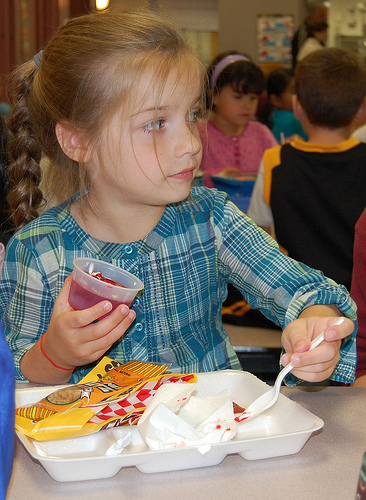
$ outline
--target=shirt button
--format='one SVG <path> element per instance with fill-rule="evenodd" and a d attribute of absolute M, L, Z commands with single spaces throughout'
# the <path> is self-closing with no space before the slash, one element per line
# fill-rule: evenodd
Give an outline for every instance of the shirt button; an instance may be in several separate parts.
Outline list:
<path fill-rule="evenodd" d="M 125 247 L 125 253 L 127 254 L 131 254 L 133 251 L 133 247 L 129 245 Z"/>
<path fill-rule="evenodd" d="M 232 139 L 235 143 L 238 139 L 236 136 L 233 136 Z"/>
<path fill-rule="evenodd" d="M 139 332 L 143 330 L 143 326 L 142 323 L 136 323 L 135 327 L 136 331 L 140 331 Z"/>
<path fill-rule="evenodd" d="M 134 306 L 138 306 L 140 303 L 140 301 L 137 297 L 134 302 Z"/>

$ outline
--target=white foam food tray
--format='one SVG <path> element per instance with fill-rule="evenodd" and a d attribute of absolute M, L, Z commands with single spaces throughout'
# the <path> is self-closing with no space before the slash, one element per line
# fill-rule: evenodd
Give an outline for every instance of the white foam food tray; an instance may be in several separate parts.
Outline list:
<path fill-rule="evenodd" d="M 229 454 L 237 453 L 246 460 L 253 460 L 294 454 L 300 451 L 313 432 L 322 428 L 324 423 L 321 419 L 280 393 L 279 401 L 271 408 L 255 419 L 241 424 L 236 435 L 231 441 L 212 445 L 204 454 L 196 446 L 158 451 L 151 451 L 140 436 L 136 426 L 123 426 L 100 431 L 92 435 L 68 439 L 38 442 L 17 432 L 18 437 L 31 456 L 41 464 L 53 479 L 60 481 L 70 481 L 91 480 L 112 477 L 123 467 L 136 466 L 141 472 L 150 473 L 203 467 L 217 465 Z M 235 402 L 245 408 L 260 395 L 269 389 L 269 386 L 250 373 L 232 370 L 198 374 L 197 388 L 194 394 L 201 397 L 213 396 L 227 389 Z M 21 406 L 36 402 L 56 389 L 52 387 L 44 387 L 16 389 L 16 405 Z M 118 455 L 106 455 L 107 450 L 132 431 L 131 443 Z"/>

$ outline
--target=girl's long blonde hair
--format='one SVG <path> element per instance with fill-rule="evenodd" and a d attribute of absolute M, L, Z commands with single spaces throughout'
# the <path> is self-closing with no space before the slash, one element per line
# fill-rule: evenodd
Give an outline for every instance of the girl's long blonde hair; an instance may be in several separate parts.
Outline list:
<path fill-rule="evenodd" d="M 76 131 L 82 131 L 91 147 L 97 147 L 103 126 L 120 108 L 127 111 L 139 101 L 135 90 L 145 75 L 153 73 L 157 83 L 156 98 L 161 95 L 167 77 L 172 68 L 181 62 L 182 67 L 187 61 L 199 68 L 200 62 L 182 34 L 170 23 L 149 12 L 124 13 L 106 12 L 83 16 L 71 20 L 57 31 L 44 50 L 39 67 L 33 59 L 19 67 L 12 75 L 9 93 L 12 111 L 9 121 L 9 127 L 13 135 L 12 148 L 12 163 L 8 171 L 12 187 L 8 198 L 16 226 L 20 228 L 38 215 L 38 210 L 44 201 L 40 187 L 41 175 L 40 161 L 45 157 L 50 164 L 45 171 L 47 178 L 42 181 L 51 194 L 66 199 L 89 184 L 85 168 L 64 154 L 58 142 L 55 130 L 58 122 Z"/>

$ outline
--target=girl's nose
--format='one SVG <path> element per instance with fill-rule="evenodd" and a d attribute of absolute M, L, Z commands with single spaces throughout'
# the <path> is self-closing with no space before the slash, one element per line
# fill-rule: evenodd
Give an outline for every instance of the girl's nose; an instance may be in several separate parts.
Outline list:
<path fill-rule="evenodd" d="M 201 147 L 201 142 L 198 130 L 196 124 L 187 124 L 180 134 L 176 149 L 176 153 L 178 157 L 188 154 L 193 156 L 198 154 L 201 150 L 202 146 Z"/>
<path fill-rule="evenodd" d="M 247 100 L 249 99 L 244 99 L 243 102 L 243 107 L 246 109 L 250 109 L 252 105 L 251 101 Z"/>

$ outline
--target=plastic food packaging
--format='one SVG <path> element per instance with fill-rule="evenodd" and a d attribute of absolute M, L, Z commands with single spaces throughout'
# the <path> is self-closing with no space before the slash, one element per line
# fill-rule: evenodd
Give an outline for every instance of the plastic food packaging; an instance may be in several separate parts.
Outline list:
<path fill-rule="evenodd" d="M 98 379 L 93 381 L 93 377 L 98 377 L 99 367 L 96 368 L 77 384 L 65 386 L 52 391 L 36 403 L 22 406 L 16 409 L 15 425 L 17 430 L 30 437 L 39 441 L 54 439 L 62 439 L 90 434 L 109 427 L 135 423 L 144 411 L 151 399 L 162 384 L 180 382 L 195 382 L 196 378 L 195 374 L 183 375 L 163 375 L 169 366 L 159 364 L 131 361 L 123 365 L 116 366 Z M 105 358 L 101 364 L 107 364 Z"/>

